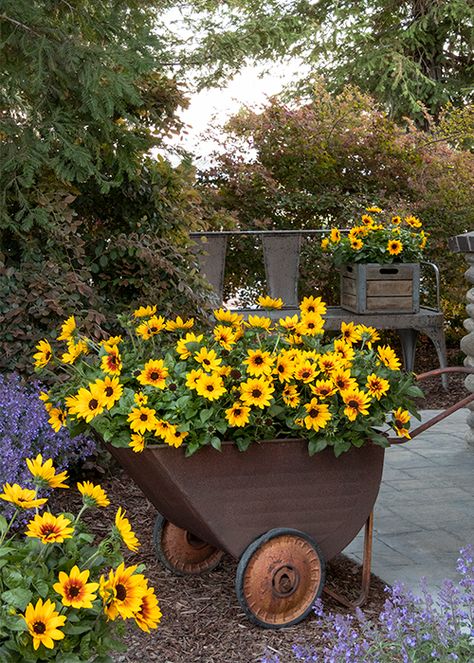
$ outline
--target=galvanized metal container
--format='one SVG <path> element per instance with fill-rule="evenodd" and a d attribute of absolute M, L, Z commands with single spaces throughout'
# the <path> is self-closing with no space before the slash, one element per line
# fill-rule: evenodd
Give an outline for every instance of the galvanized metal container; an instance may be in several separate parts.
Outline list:
<path fill-rule="evenodd" d="M 382 265 L 374 263 L 355 263 L 340 267 L 341 307 L 350 311 L 363 314 L 370 313 L 419 313 L 419 299 L 420 267 L 418 263 L 390 264 Z"/>

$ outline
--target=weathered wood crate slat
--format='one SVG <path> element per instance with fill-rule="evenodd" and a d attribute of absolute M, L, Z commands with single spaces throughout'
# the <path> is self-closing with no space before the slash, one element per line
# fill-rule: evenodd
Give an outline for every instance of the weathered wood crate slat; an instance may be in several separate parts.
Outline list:
<path fill-rule="evenodd" d="M 420 270 L 419 264 L 390 264 L 386 265 L 357 263 L 341 267 L 341 307 L 347 310 L 358 313 L 419 313 L 419 292 Z"/>

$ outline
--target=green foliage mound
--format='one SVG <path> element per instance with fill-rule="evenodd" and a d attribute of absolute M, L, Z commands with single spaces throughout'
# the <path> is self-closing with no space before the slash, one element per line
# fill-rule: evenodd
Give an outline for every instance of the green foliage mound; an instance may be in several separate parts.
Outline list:
<path fill-rule="evenodd" d="M 185 233 L 198 225 L 199 199 L 192 189 L 194 172 L 186 162 L 175 168 L 164 158 L 150 159 L 150 149 L 163 147 L 164 139 L 181 128 L 175 110 L 186 103 L 177 82 L 164 71 L 169 54 L 166 42 L 155 30 L 158 10 L 168 3 L 139 0 L 56 2 L 49 0 L 5 0 L 0 15 L 4 71 L 1 90 L 3 112 L 0 117 L 1 154 L 0 216 L 0 369 L 26 369 L 30 362 L 28 348 L 71 311 L 88 311 L 87 322 L 108 325 L 116 312 L 142 301 L 159 302 L 161 310 L 198 310 L 203 304 L 193 259 L 189 252 Z"/>

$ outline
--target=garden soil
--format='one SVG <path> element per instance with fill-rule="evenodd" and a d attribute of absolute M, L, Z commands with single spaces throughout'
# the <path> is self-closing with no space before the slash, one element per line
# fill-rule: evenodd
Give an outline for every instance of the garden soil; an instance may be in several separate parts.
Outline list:
<path fill-rule="evenodd" d="M 313 645 L 317 649 L 321 639 L 321 628 L 317 617 L 312 615 L 299 625 L 277 631 L 258 628 L 248 621 L 238 603 L 234 589 L 236 562 L 226 555 L 219 567 L 208 574 L 197 576 L 177 576 L 162 567 L 156 559 L 151 539 L 156 512 L 154 508 L 129 478 L 115 465 L 100 481 L 114 507 L 86 513 L 84 518 L 98 537 L 105 536 L 113 520 L 115 509 L 120 505 L 124 508 L 141 543 L 138 554 L 126 553 L 127 564 L 145 562 L 147 576 L 156 590 L 163 616 L 159 628 L 148 634 L 133 628 L 129 629 L 126 652 L 114 654 L 114 662 L 119 663 L 249 663 L 261 661 L 263 656 L 278 656 L 281 663 L 288 663 L 295 660 L 291 653 L 293 644 Z M 443 409 L 467 395 L 463 376 L 450 377 L 449 391 L 441 389 L 439 377 L 423 382 L 425 398 L 419 402 L 419 407 L 425 409 Z M 346 595 L 355 597 L 360 582 L 361 568 L 343 555 L 330 562 L 328 570 L 328 583 Z M 363 608 L 367 617 L 376 618 L 386 598 L 383 581 L 372 575 L 369 600 Z M 75 491 L 57 491 L 55 509 L 72 510 L 81 503 Z M 426 348 L 426 352 L 420 352 L 415 371 L 422 372 L 433 367 L 433 354 Z M 324 610 L 346 614 L 347 611 L 330 598 L 323 595 Z M 461 363 L 459 352 L 452 350 L 447 363 L 454 365 Z"/>

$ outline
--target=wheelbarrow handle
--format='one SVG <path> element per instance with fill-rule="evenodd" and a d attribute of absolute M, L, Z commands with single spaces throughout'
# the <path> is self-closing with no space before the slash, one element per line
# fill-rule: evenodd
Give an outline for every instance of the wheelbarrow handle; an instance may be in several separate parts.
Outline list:
<path fill-rule="evenodd" d="M 415 428 L 410 434 L 410 440 L 418 435 L 446 418 L 458 410 L 468 405 L 474 401 L 474 392 L 460 401 L 446 409 L 428 421 Z M 474 374 L 474 367 L 446 367 L 419 374 L 415 376 L 418 381 L 431 377 L 438 376 L 447 373 L 457 373 Z M 403 444 L 409 440 L 403 438 L 389 438 L 390 445 Z"/>

